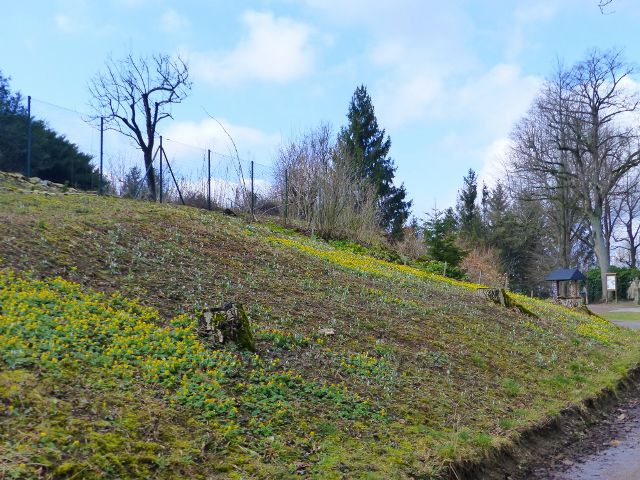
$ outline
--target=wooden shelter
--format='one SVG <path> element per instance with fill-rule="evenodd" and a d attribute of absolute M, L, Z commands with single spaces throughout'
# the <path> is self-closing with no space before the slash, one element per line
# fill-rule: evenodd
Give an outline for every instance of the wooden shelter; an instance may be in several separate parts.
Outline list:
<path fill-rule="evenodd" d="M 550 273 L 545 280 L 550 282 L 554 282 L 554 298 L 557 302 L 567 306 L 575 307 L 584 304 L 584 298 L 580 295 L 579 284 L 580 281 L 585 281 L 588 279 L 577 269 L 557 269 Z"/>

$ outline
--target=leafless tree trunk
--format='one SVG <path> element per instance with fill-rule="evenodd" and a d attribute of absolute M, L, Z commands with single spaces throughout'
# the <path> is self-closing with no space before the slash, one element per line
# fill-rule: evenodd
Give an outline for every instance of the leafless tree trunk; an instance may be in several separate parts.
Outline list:
<path fill-rule="evenodd" d="M 149 57 L 134 57 L 130 54 L 122 60 L 108 59 L 105 71 L 96 75 L 89 84 L 89 90 L 92 97 L 91 106 L 95 113 L 95 118 L 104 117 L 106 128 L 115 130 L 132 139 L 142 151 L 147 183 L 152 199 L 156 199 L 155 174 L 152 161 L 158 123 L 165 118 L 172 118 L 170 109 L 173 104 L 181 103 L 187 95 L 191 87 L 187 65 L 182 59 L 160 54 Z"/>
<path fill-rule="evenodd" d="M 566 182 L 590 226 L 593 246 L 601 270 L 603 291 L 606 292 L 606 276 L 610 263 L 609 243 L 607 237 L 612 231 L 613 219 L 607 219 L 607 202 L 623 176 L 640 163 L 640 152 L 637 146 L 638 133 L 635 125 L 631 126 L 624 116 L 638 109 L 638 97 L 625 91 L 623 85 L 625 78 L 632 74 L 632 69 L 621 60 L 619 52 L 606 52 L 592 51 L 586 59 L 567 70 L 559 67 L 553 79 L 549 80 L 527 117 L 523 119 L 514 132 L 514 145 L 513 166 L 517 174 L 526 179 L 541 177 L 554 179 L 556 186 Z"/>

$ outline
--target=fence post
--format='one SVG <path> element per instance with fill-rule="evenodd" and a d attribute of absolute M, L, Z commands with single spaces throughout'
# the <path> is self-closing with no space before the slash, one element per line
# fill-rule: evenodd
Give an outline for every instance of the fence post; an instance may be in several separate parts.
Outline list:
<path fill-rule="evenodd" d="M 160 152 L 160 164 L 159 168 L 160 184 L 160 188 L 159 197 L 160 203 L 163 203 L 163 152 L 164 154 L 163 145 L 163 138 L 164 137 L 160 136 L 160 146 L 159 144 Z"/>
<path fill-rule="evenodd" d="M 32 129 L 31 106 L 31 96 L 28 96 L 28 109 L 27 114 L 28 112 L 27 131 L 27 154 L 26 175 L 28 178 L 31 177 L 32 150 Z"/>
<path fill-rule="evenodd" d="M 254 162 L 252 159 L 251 164 L 251 200 L 250 204 L 251 214 L 252 219 L 256 218 L 255 217 L 254 208 L 255 210 L 255 204 L 254 183 Z"/>
<path fill-rule="evenodd" d="M 211 151 L 212 150 L 208 149 L 208 173 L 207 194 L 207 201 L 208 209 L 210 212 L 211 208 Z"/>
<path fill-rule="evenodd" d="M 100 164 L 99 179 L 98 194 L 101 195 L 103 194 L 103 145 L 104 123 L 104 117 L 100 116 Z"/>
<path fill-rule="evenodd" d="M 284 227 L 288 226 L 287 225 L 288 215 L 288 184 L 288 171 L 286 168 L 284 172 L 285 176 L 285 193 L 284 214 Z"/>

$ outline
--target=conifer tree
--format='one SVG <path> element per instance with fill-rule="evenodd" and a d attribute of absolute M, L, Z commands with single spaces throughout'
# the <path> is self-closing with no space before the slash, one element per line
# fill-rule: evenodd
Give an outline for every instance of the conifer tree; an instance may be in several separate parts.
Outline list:
<path fill-rule="evenodd" d="M 467 252 L 458 246 L 456 241 L 458 226 L 456 216 L 452 208 L 448 208 L 447 210 L 441 211 L 434 210 L 425 223 L 424 234 L 424 240 L 429 252 L 429 256 L 434 260 L 445 262 L 450 266 L 457 267 L 464 258 Z"/>
<path fill-rule="evenodd" d="M 403 185 L 396 187 L 393 183 L 395 172 L 394 161 L 388 156 L 391 145 L 390 137 L 385 136 L 385 130 L 379 127 L 372 102 L 365 86 L 361 85 L 354 92 L 347 115 L 348 125 L 341 130 L 339 140 L 343 145 L 348 155 L 348 160 L 355 171 L 360 177 L 369 180 L 376 189 L 380 214 L 380 225 L 395 239 L 401 239 L 403 234 L 403 227 L 408 217 L 412 201 L 406 199 L 406 191 Z"/>
<path fill-rule="evenodd" d="M 77 145 L 71 142 L 62 135 L 53 130 L 44 122 L 40 120 L 32 120 L 32 157 L 31 174 L 40 178 L 61 183 L 67 183 L 74 187 L 88 189 L 98 187 L 98 173 L 91 163 L 92 157 L 80 151 Z M 26 109 L 23 104 L 23 98 L 19 92 L 12 93 L 9 83 L 9 77 L 4 77 L 0 71 L 0 171 L 25 172 L 27 151 L 27 133 L 28 117 Z"/>
<path fill-rule="evenodd" d="M 473 169 L 469 169 L 468 174 L 463 179 L 463 187 L 458 196 L 457 210 L 461 232 L 467 237 L 474 238 L 478 236 L 478 233 L 480 221 L 478 208 L 476 202 L 478 194 L 477 189 L 477 175 Z"/>

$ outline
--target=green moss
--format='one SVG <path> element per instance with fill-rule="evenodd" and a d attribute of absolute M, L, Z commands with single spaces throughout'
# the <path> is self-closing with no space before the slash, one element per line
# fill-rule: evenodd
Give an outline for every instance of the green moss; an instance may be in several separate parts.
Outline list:
<path fill-rule="evenodd" d="M 63 462 L 54 469 L 53 474 L 54 478 L 68 478 L 78 474 L 86 469 L 86 465 L 74 462 Z"/>

